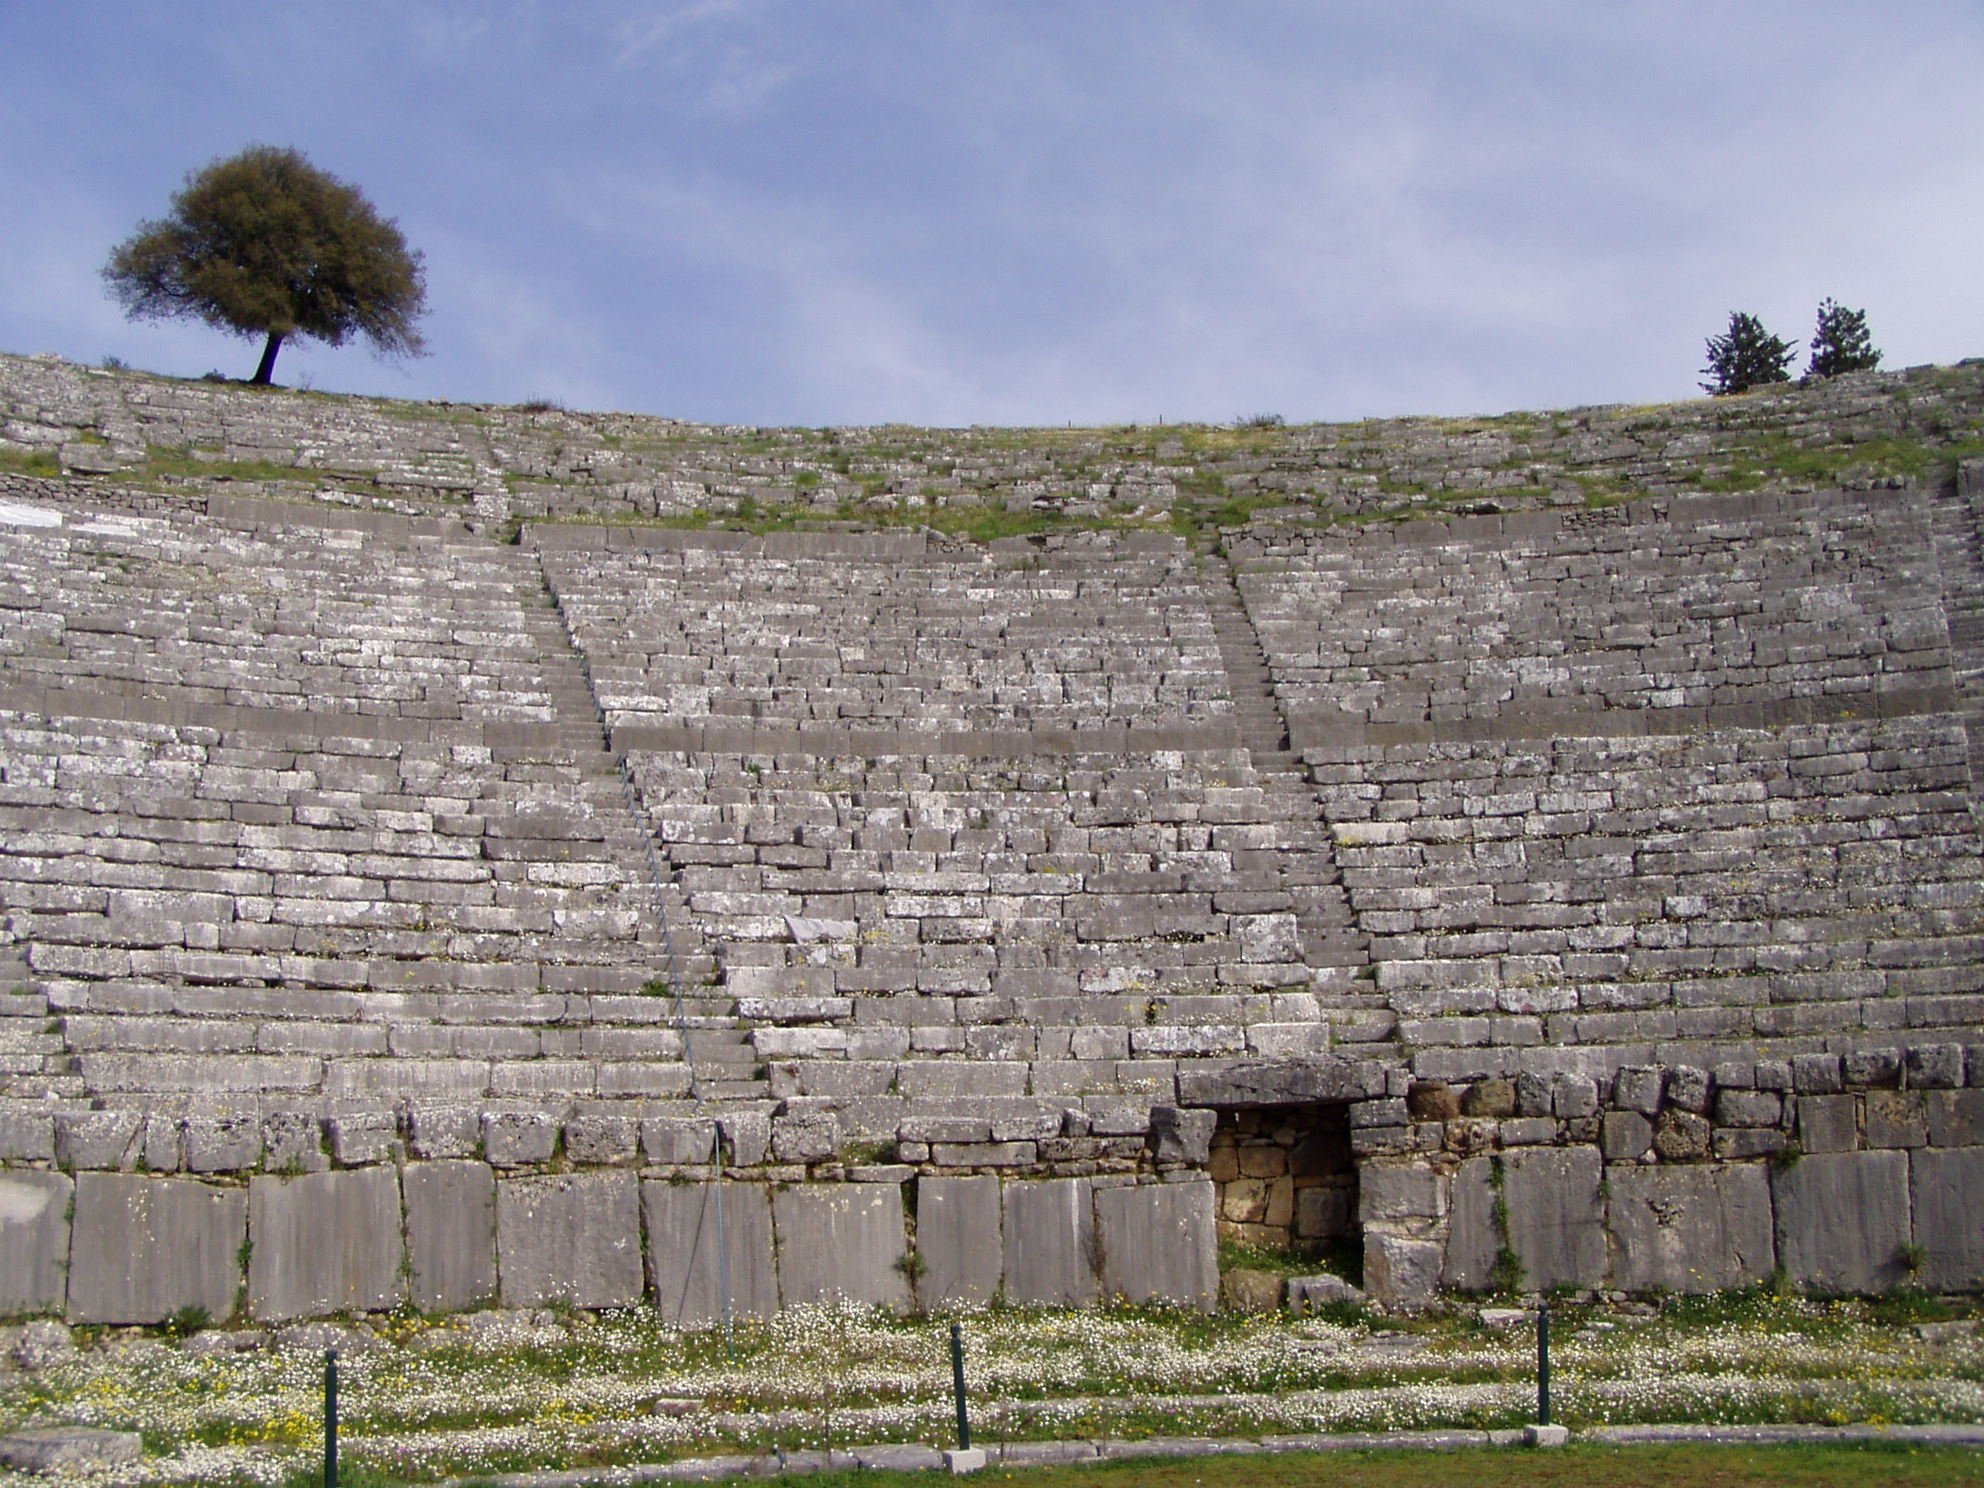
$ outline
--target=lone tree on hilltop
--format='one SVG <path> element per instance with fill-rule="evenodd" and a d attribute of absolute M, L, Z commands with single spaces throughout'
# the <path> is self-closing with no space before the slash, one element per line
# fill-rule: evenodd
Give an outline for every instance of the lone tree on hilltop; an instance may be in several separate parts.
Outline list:
<path fill-rule="evenodd" d="M 358 332 L 382 355 L 419 355 L 424 344 L 414 325 L 423 310 L 425 290 L 421 254 L 409 249 L 394 221 L 382 217 L 358 189 L 317 168 L 295 149 L 256 145 L 189 175 L 167 218 L 141 223 L 135 235 L 114 250 L 102 273 L 108 286 L 131 318 L 193 317 L 234 334 L 267 337 L 252 383 L 270 384 L 277 354 L 286 339 L 305 336 L 339 347 Z"/>
<path fill-rule="evenodd" d="M 1864 311 L 1847 309 L 1827 297 L 1818 308 L 1816 333 L 1810 344 L 1811 358 L 1806 377 L 1826 378 L 1847 373 L 1878 369 L 1882 354 L 1871 345 Z"/>
<path fill-rule="evenodd" d="M 1732 312 L 1726 333 L 1707 339 L 1708 364 L 1703 370 L 1716 380 L 1700 384 L 1705 391 L 1718 396 L 1740 393 L 1756 386 L 1789 381 L 1788 365 L 1796 354 L 1793 344 L 1767 332 L 1757 318 L 1742 312 Z"/>

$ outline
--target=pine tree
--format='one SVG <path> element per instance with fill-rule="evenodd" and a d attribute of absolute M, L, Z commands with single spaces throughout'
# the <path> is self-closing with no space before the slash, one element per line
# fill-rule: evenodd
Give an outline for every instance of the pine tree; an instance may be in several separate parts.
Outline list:
<path fill-rule="evenodd" d="M 1766 331 L 1757 317 L 1741 312 L 1732 312 L 1727 332 L 1707 340 L 1708 366 L 1702 369 L 1716 380 L 1700 384 L 1705 391 L 1718 396 L 1740 393 L 1756 386 L 1789 381 L 1788 365 L 1796 354 L 1794 345 Z"/>
<path fill-rule="evenodd" d="M 102 275 L 131 318 L 191 317 L 230 332 L 267 338 L 253 383 L 269 383 L 278 351 L 287 338 L 303 335 L 336 347 L 359 333 L 382 354 L 419 354 L 423 343 L 414 325 L 425 304 L 421 257 L 356 188 L 318 169 L 296 150 L 256 145 L 189 175 L 166 219 L 141 223 L 135 235 L 115 249 Z"/>
<path fill-rule="evenodd" d="M 1811 378 L 1825 378 L 1853 372 L 1875 370 L 1880 365 L 1881 353 L 1871 346 L 1864 310 L 1849 310 L 1828 298 L 1819 306 L 1816 333 L 1810 344 L 1811 358 L 1806 375 Z"/>

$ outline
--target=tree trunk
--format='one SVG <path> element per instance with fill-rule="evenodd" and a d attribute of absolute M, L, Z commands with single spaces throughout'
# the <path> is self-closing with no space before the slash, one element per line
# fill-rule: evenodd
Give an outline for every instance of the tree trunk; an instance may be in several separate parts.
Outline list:
<path fill-rule="evenodd" d="M 285 338 L 282 332 L 270 332 L 259 365 L 251 381 L 252 385 L 271 385 L 274 365 L 280 348 Z"/>

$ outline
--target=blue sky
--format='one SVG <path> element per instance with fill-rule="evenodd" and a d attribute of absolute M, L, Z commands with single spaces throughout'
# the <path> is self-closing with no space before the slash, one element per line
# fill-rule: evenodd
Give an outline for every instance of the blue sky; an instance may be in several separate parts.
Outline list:
<path fill-rule="evenodd" d="M 429 357 L 382 363 L 362 349 L 285 348 L 278 381 L 402 396 L 563 402 L 719 422 L 1015 424 L 1223 420 L 1270 411 L 1301 421 L 1692 397 L 1705 340 L 1739 307 L 1803 346 L 1822 297 L 1863 308 L 1890 367 L 1984 355 L 1984 7 L 1971 0 L 1764 0 L 1297 3 L 1293 0 L 549 0 L 545 2 L 0 0 L 0 349 L 247 376 L 259 347 L 189 323 L 126 323 L 97 278 L 104 257 L 142 218 L 160 215 L 188 171 L 254 141 L 291 146 L 363 189 L 427 257 Z"/>

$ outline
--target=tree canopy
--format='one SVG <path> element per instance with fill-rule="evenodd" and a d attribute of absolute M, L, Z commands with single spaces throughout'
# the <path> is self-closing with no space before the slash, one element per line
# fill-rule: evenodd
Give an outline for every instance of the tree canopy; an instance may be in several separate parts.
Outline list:
<path fill-rule="evenodd" d="M 357 188 L 315 167 L 295 149 L 256 145 L 190 174 L 166 218 L 141 223 L 135 234 L 114 250 L 102 274 L 129 317 L 140 319 L 190 317 L 235 334 L 267 337 L 253 382 L 269 383 L 280 346 L 289 338 L 306 337 L 339 347 L 357 333 L 383 355 L 419 355 L 424 346 L 415 324 L 424 308 L 425 286 L 421 255 L 408 247 L 395 222 L 382 216 Z"/>
<path fill-rule="evenodd" d="M 1810 344 L 1811 355 L 1807 377 L 1824 378 L 1852 372 L 1876 370 L 1882 354 L 1872 347 L 1864 310 L 1847 309 L 1827 297 L 1818 308 L 1816 334 Z"/>
<path fill-rule="evenodd" d="M 1756 386 L 1789 381 L 1788 365 L 1796 354 L 1793 344 L 1767 332 L 1758 318 L 1743 312 L 1732 312 L 1726 333 L 1707 340 L 1708 366 L 1702 369 L 1715 380 L 1700 385 L 1713 395 L 1736 394 Z"/>

